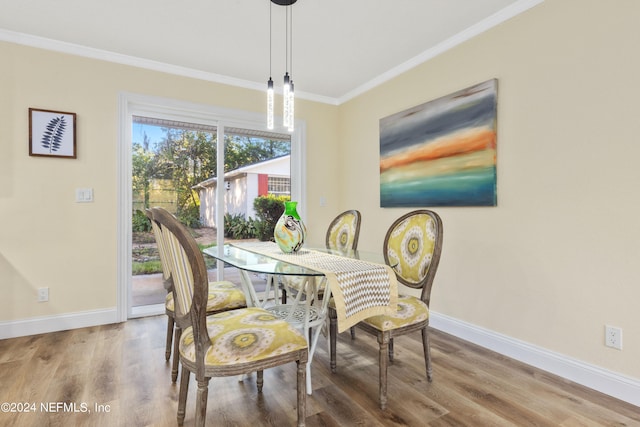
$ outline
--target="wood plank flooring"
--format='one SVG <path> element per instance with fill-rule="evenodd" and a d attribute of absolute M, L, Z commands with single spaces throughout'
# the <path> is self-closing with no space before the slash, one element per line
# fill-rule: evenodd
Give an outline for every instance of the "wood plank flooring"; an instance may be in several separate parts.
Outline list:
<path fill-rule="evenodd" d="M 389 367 L 388 410 L 378 410 L 377 341 L 360 331 L 353 342 L 347 333 L 340 336 L 338 344 L 338 372 L 331 375 L 326 341 L 320 344 L 312 367 L 313 393 L 307 400 L 307 426 L 619 426 L 640 426 L 640 408 L 577 385 L 443 333 L 432 330 L 433 383 L 426 382 L 419 335 L 397 338 L 395 363 Z M 170 365 L 164 358 L 166 316 L 156 316 L 115 324 L 0 341 L 0 404 L 7 401 L 15 412 L 6 412 L 6 403 L 0 412 L 0 426 L 176 426 L 178 387 L 170 382 Z M 207 426 L 295 426 L 295 364 L 266 370 L 264 392 L 257 394 L 254 374 L 240 382 L 238 377 L 214 378 L 210 381 L 207 417 Z M 195 381 L 191 380 L 185 425 L 194 425 Z"/>

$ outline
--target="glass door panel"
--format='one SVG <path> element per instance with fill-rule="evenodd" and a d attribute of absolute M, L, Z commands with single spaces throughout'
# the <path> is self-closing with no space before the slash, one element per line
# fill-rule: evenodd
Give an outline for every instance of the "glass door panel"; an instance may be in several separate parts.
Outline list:
<path fill-rule="evenodd" d="M 133 316 L 164 311 L 163 306 L 167 292 L 163 284 L 161 266 L 154 237 L 143 210 L 151 207 L 163 207 L 175 215 L 183 224 L 192 229 L 198 243 L 205 247 L 215 245 L 218 229 L 231 239 L 262 238 L 251 225 L 259 219 L 253 204 L 257 197 L 291 197 L 291 144 L 289 135 L 278 134 L 237 128 L 225 128 L 224 141 L 224 213 L 233 227 L 224 231 L 225 224 L 216 224 L 217 158 L 217 127 L 133 115 L 132 126 L 132 207 L 131 260 L 132 264 L 131 307 Z M 215 268 L 214 260 L 209 260 L 211 269 Z M 217 275 L 213 271 L 212 280 Z"/>
<path fill-rule="evenodd" d="M 154 237 L 143 210 L 152 207 L 162 207 L 175 215 L 184 224 L 193 229 L 196 237 L 201 244 L 208 245 L 216 241 L 215 229 L 201 226 L 198 193 L 192 188 L 198 183 L 215 175 L 216 155 L 216 127 L 137 116 L 134 116 L 132 126 L 132 252 L 132 274 L 131 303 L 133 311 L 142 306 L 164 305 L 167 290 L 163 286 L 161 266 Z"/>

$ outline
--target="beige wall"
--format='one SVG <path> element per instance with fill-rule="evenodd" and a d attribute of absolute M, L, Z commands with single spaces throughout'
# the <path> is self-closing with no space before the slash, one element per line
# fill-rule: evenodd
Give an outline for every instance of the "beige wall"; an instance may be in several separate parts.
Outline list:
<path fill-rule="evenodd" d="M 638 224 L 640 168 L 639 120 L 640 32 L 640 2 L 629 0 L 610 2 L 599 0 L 548 0 L 529 11 L 339 107 L 340 132 L 345 155 L 339 158 L 343 182 L 350 182 L 341 193 L 341 206 L 359 208 L 363 214 L 360 248 L 380 249 L 386 224 L 410 209 L 380 209 L 378 181 L 379 138 L 378 119 L 491 78 L 498 78 L 498 206 L 493 208 L 434 208 L 443 218 L 445 235 L 443 255 L 432 296 L 433 311 L 608 369 L 640 379 L 640 281 L 639 258 L 640 228 Z M 605 323 L 623 328 L 623 351 L 606 348 L 603 344 Z"/>
<path fill-rule="evenodd" d="M 0 300 L 0 323 L 95 310 L 112 309 L 116 306 L 117 272 L 117 219 L 118 215 L 117 172 L 118 96 L 122 91 L 249 111 L 262 111 L 265 100 L 264 93 L 43 50 L 0 42 L 0 129 L 0 282 L 2 293 Z M 28 157 L 28 107 L 77 112 L 77 160 Z M 297 118 L 307 121 L 307 156 L 315 160 L 306 167 L 310 176 L 322 175 L 337 141 L 336 119 L 337 107 L 299 100 L 297 104 Z M 95 203 L 75 203 L 75 188 L 93 187 Z M 38 287 L 50 287 L 50 302 L 37 303 Z M 308 219 L 309 226 L 315 229 L 315 218 L 311 214 Z M 328 182 L 335 187 L 337 178 L 329 177 Z"/>
<path fill-rule="evenodd" d="M 378 122 L 382 117 L 491 78 L 498 78 L 498 208 L 438 208 L 445 225 L 444 253 L 433 293 L 433 311 L 631 377 L 640 378 L 640 311 L 635 306 L 640 299 L 638 265 L 640 230 L 635 216 L 640 206 L 640 168 L 634 163 L 640 154 L 638 109 L 640 65 L 638 54 L 640 2 L 592 0 L 548 0 L 529 11 L 338 107 L 301 101 L 296 106 L 297 116 L 307 121 L 307 221 L 311 243 L 321 244 L 328 221 L 340 210 L 357 207 L 363 214 L 360 248 L 379 250 L 388 224 L 408 209 L 380 209 L 378 190 Z M 117 206 L 116 146 L 118 92 L 125 91 L 253 111 L 263 111 L 263 93 L 0 42 L 0 264 L 0 323 L 116 306 Z M 28 157 L 27 111 L 30 106 L 78 113 L 78 160 Z M 617 325 L 625 331 L 623 352 L 603 347 L 603 324 Z M 75 187 L 94 187 L 95 203 L 74 204 Z M 51 302 L 36 303 L 36 288 L 50 286 Z M 326 206 L 320 207 L 320 197 L 326 198 Z"/>

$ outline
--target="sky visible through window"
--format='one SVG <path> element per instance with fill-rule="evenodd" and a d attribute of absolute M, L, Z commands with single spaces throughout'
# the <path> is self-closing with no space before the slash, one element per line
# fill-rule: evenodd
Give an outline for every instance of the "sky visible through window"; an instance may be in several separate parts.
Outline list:
<path fill-rule="evenodd" d="M 165 133 L 160 126 L 156 126 L 140 123 L 133 122 L 132 135 L 132 141 L 135 143 L 142 143 L 144 140 L 144 135 L 146 134 L 153 146 L 162 141 L 165 135 Z"/>

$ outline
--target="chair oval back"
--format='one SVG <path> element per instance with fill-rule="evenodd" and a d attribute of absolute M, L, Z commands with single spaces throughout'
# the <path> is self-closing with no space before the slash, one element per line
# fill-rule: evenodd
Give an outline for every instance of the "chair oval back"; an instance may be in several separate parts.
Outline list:
<path fill-rule="evenodd" d="M 336 216 L 330 224 L 326 234 L 326 248 L 346 252 L 357 249 L 361 220 L 361 215 L 359 211 L 355 210 L 348 210 Z"/>
<path fill-rule="evenodd" d="M 162 237 L 162 232 L 160 226 L 156 220 L 154 220 L 153 215 L 150 209 L 145 209 L 144 213 L 150 221 L 155 238 L 160 260 L 162 269 L 163 276 L 163 280 L 165 283 L 165 287 L 171 276 L 170 269 L 168 254 L 166 252 L 166 246 L 164 245 L 164 241 Z"/>
<path fill-rule="evenodd" d="M 438 214 L 429 210 L 417 210 L 406 214 L 396 220 L 389 228 L 384 240 L 383 251 L 387 264 L 396 265 L 395 270 L 398 281 L 409 287 L 417 289 L 422 288 L 422 299 L 428 306 L 431 287 L 439 262 L 442 246 L 442 221 Z"/>
<path fill-rule="evenodd" d="M 199 306 L 197 311 L 206 310 L 208 287 L 208 277 L 205 263 L 196 242 L 185 227 L 172 215 L 167 211 L 161 208 L 151 208 L 153 217 L 160 225 L 162 238 L 167 252 L 174 289 L 176 321 L 181 320 L 187 324 L 192 324 L 189 318 L 193 303 Z"/>

